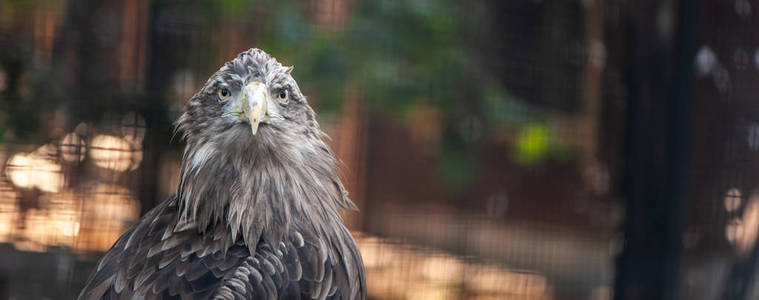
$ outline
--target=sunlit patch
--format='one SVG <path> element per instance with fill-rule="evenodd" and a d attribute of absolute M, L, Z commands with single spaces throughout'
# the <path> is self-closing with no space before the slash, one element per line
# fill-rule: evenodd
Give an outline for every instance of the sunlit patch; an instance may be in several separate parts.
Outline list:
<path fill-rule="evenodd" d="M 13 240 L 14 246 L 18 249 L 26 251 L 46 251 L 49 246 L 61 246 L 72 247 L 79 232 L 80 227 L 81 211 L 79 206 L 80 202 L 76 201 L 73 193 L 67 192 L 45 196 L 40 199 L 40 208 L 26 211 L 23 218 L 23 226 L 18 227 L 18 233 Z"/>
<path fill-rule="evenodd" d="M 464 266 L 460 260 L 452 256 L 431 256 L 426 259 L 423 262 L 421 271 L 425 278 L 434 281 L 452 281 L 459 280 L 460 275 L 464 270 Z"/>
<path fill-rule="evenodd" d="M 384 243 L 382 239 L 375 237 L 362 236 L 359 240 L 359 244 L 361 245 L 361 251 L 364 264 L 366 268 L 382 268 L 390 266 L 394 260 L 395 257 L 391 245 Z"/>
<path fill-rule="evenodd" d="M 24 218 L 24 224 L 20 229 L 20 233 L 14 241 L 14 246 L 18 249 L 24 251 L 32 251 L 39 252 L 46 251 L 48 246 L 58 244 L 57 242 L 56 236 L 52 230 L 56 229 L 50 225 L 50 222 L 47 222 L 48 218 L 44 211 L 36 209 L 25 211 Z"/>
<path fill-rule="evenodd" d="M 43 197 L 40 200 L 40 208 L 25 211 L 22 219 L 24 223 L 13 229 L 17 231 L 12 240 L 15 247 L 20 250 L 29 251 L 46 251 L 49 246 L 65 246 L 72 247 L 79 230 L 80 211 L 71 194 L 67 192 L 57 194 Z"/>
<path fill-rule="evenodd" d="M 727 212 L 733 212 L 740 208 L 742 201 L 742 196 L 741 191 L 737 188 L 732 188 L 727 191 L 724 197 L 724 205 Z"/>
<path fill-rule="evenodd" d="M 549 288 L 546 277 L 537 274 L 525 272 L 513 272 L 492 266 L 487 266 L 472 272 L 472 276 L 466 276 L 465 282 L 467 286 L 487 295 L 499 295 L 522 296 L 532 297 L 545 296 Z"/>
<path fill-rule="evenodd" d="M 96 184 L 86 191 L 87 201 L 83 202 L 81 226 L 78 239 L 75 248 L 82 250 L 107 250 L 118 238 L 139 216 L 139 205 L 132 195 L 130 190 L 121 186 L 110 184 Z"/>
<path fill-rule="evenodd" d="M 532 272 L 513 271 L 499 266 L 472 261 L 440 251 L 396 242 L 392 240 L 374 237 L 361 233 L 354 234 L 360 248 L 367 273 L 367 283 L 370 297 L 386 299 L 444 299 L 457 298 L 464 295 L 471 299 L 554 299 L 552 287 L 545 276 Z"/>
<path fill-rule="evenodd" d="M 9 241 L 17 229 L 15 229 L 19 219 L 19 208 L 16 199 L 16 193 L 12 190 L 7 188 L 0 183 L 0 242 L 5 241 Z"/>
<path fill-rule="evenodd" d="M 6 174 L 12 183 L 16 186 L 22 188 L 36 188 L 44 192 L 58 192 L 62 188 L 64 181 L 64 177 L 61 171 L 61 167 L 49 152 L 56 152 L 51 145 L 45 145 L 33 152 L 29 153 L 18 153 L 12 156 L 6 164 Z"/>
<path fill-rule="evenodd" d="M 83 161 L 85 157 L 86 149 L 85 141 L 80 136 L 75 133 L 69 133 L 62 139 L 60 147 L 61 151 L 61 156 L 64 161 L 71 162 L 79 162 Z"/>
<path fill-rule="evenodd" d="M 734 245 L 738 243 L 738 239 L 743 236 L 743 224 L 740 218 L 735 218 L 730 220 L 727 225 L 725 229 L 725 233 L 726 239 Z"/>
<path fill-rule="evenodd" d="M 425 284 L 421 283 L 417 283 L 415 284 L 411 284 L 413 287 L 406 294 L 406 299 L 434 300 L 439 299 L 454 299 L 457 295 L 457 291 L 452 287 Z"/>
<path fill-rule="evenodd" d="M 99 167 L 116 171 L 122 171 L 133 170 L 137 168 L 141 162 L 143 154 L 141 148 L 136 147 L 126 139 L 109 135 L 97 135 L 91 140 L 90 154 L 93 161 Z"/>
<path fill-rule="evenodd" d="M 46 144 L 29 153 L 20 152 L 10 155 L 4 166 L 6 181 L 0 181 L 0 242 L 9 242 L 22 251 L 47 251 L 49 247 L 68 247 L 77 252 L 106 251 L 115 241 L 139 216 L 139 205 L 128 188 L 113 184 L 77 182 L 75 188 L 69 188 L 62 162 L 73 163 L 83 162 L 89 156 L 94 165 L 116 171 L 124 171 L 137 168 L 142 159 L 141 142 L 144 136 L 144 121 L 136 115 L 127 115 L 121 127 L 125 134 L 130 133 L 130 139 L 106 135 L 96 135 L 88 144 L 85 137 L 91 132 L 86 124 L 81 124 L 71 133 L 66 134 L 58 143 Z M 21 208 L 17 188 L 36 189 L 43 193 L 35 194 L 33 207 Z M 125 122 L 128 117 L 134 122 Z M 5 182 L 13 184 L 3 186 Z"/>
<path fill-rule="evenodd" d="M 78 235 L 80 226 L 81 212 L 81 201 L 76 201 L 72 198 L 77 197 L 70 193 L 63 193 L 50 198 L 47 207 L 49 213 L 50 221 L 57 231 L 58 234 L 67 238 L 71 238 Z"/>
<path fill-rule="evenodd" d="M 104 251 L 110 248 L 115 241 L 139 216 L 139 206 L 129 190 L 120 186 L 108 184 L 97 184 L 81 193 L 67 190 L 54 194 L 47 194 L 40 198 L 39 207 L 24 211 L 22 215 L 15 201 L 5 202 L 0 202 L 0 241 L 12 242 L 18 250 L 41 252 L 53 246 L 62 247 L 69 247 L 78 252 L 89 251 Z"/>
<path fill-rule="evenodd" d="M 740 254 L 744 255 L 750 252 L 753 248 L 759 233 L 759 192 L 754 192 L 746 204 L 742 217 L 731 220 L 726 227 L 726 237 L 728 241 L 732 243 L 738 252 Z"/>

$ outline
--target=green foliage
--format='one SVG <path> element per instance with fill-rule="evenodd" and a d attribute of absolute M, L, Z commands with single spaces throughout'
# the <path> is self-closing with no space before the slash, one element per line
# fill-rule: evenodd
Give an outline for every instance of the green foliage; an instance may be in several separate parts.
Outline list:
<path fill-rule="evenodd" d="M 532 124 L 522 127 L 522 128 L 515 146 L 516 149 L 515 156 L 516 161 L 523 164 L 531 164 L 543 160 L 548 154 L 550 148 L 551 138 L 549 129 L 546 126 L 538 124 Z"/>
<path fill-rule="evenodd" d="M 455 1 L 430 2 L 424 1 L 360 1 L 343 26 L 338 29 L 325 26 L 315 26 L 297 2 L 284 1 L 272 2 L 257 2 L 251 7 L 243 7 L 234 0 L 225 0 L 223 7 L 235 7 L 248 13 L 255 7 L 266 12 L 266 29 L 260 32 L 259 46 L 288 62 L 296 65 L 295 73 L 311 97 L 317 100 L 321 112 L 334 112 L 340 109 L 345 86 L 350 84 L 360 88 L 363 97 L 373 109 L 396 116 L 402 116 L 418 101 L 428 101 L 441 108 L 444 113 L 452 112 L 460 98 L 462 89 L 469 90 L 477 89 L 477 82 L 472 78 L 464 78 L 478 66 L 470 64 L 465 49 L 466 41 L 462 40 L 472 20 L 465 19 L 466 15 L 460 13 L 459 3 Z"/>
<path fill-rule="evenodd" d="M 518 163 L 525 166 L 529 166 L 550 161 L 556 161 L 560 162 L 575 159 L 577 153 L 569 146 L 556 137 L 549 127 L 542 123 L 531 123 L 521 127 L 516 142 L 513 146 L 512 159 Z"/>
<path fill-rule="evenodd" d="M 450 128 L 444 130 L 440 145 L 441 159 L 438 170 L 442 180 L 451 191 L 461 191 L 473 181 L 475 175 L 479 165 L 477 160 L 477 156 L 473 154 L 470 146 L 460 135 Z"/>
<path fill-rule="evenodd" d="M 476 66 L 467 65 L 463 47 L 467 44 L 461 38 L 466 35 L 465 29 L 460 24 L 467 22 L 461 14 L 456 13 L 457 2 L 391 1 L 377 1 L 362 4 L 345 35 L 346 45 L 356 45 L 349 48 L 353 53 L 351 66 L 362 80 L 361 85 L 370 104 L 381 111 L 392 114 L 402 114 L 412 107 L 414 102 L 427 99 L 440 108 L 444 114 L 452 113 L 453 104 L 460 100 L 459 96 L 462 90 L 476 88 L 474 81 L 463 76 Z"/>
<path fill-rule="evenodd" d="M 462 114 L 473 114 L 485 124 L 526 126 L 518 142 L 516 160 L 530 164 L 542 161 L 546 156 L 551 140 L 546 128 L 532 126 L 541 120 L 539 115 L 522 101 L 513 97 L 499 85 L 488 79 L 488 74 L 470 49 L 472 30 L 485 14 L 472 14 L 473 5 L 457 1 L 434 1 L 409 0 L 405 1 L 359 1 L 344 25 L 338 28 L 314 25 L 295 2 L 266 2 L 270 27 L 263 32 L 260 46 L 296 66 L 294 73 L 308 94 L 318 104 L 320 113 L 329 115 L 340 111 L 347 84 L 359 88 L 363 100 L 374 111 L 401 120 L 408 118 L 410 109 L 421 102 L 436 107 L 445 123 L 439 147 L 441 161 L 439 170 L 441 177 L 452 189 L 459 190 L 470 182 L 478 167 L 477 141 L 466 141 L 456 129 Z"/>
<path fill-rule="evenodd" d="M 308 5 L 297 1 L 260 1 L 224 0 L 220 2 L 204 2 L 210 15 L 233 19 L 264 18 L 253 21 L 250 30 L 256 37 L 256 44 L 288 64 L 295 65 L 294 74 L 311 101 L 318 106 L 320 115 L 328 117 L 339 112 L 348 86 L 357 88 L 363 102 L 373 111 L 398 120 L 408 119 L 412 108 L 418 105 L 431 106 L 437 110 L 444 123 L 439 145 L 440 161 L 439 175 L 452 189 L 459 190 L 471 181 L 479 165 L 478 145 L 483 139 L 465 139 L 458 127 L 463 115 L 476 117 L 483 126 L 481 135 L 487 135 L 491 128 L 515 127 L 522 128 L 512 158 L 523 164 L 537 164 L 549 157 L 551 148 L 556 143 L 545 126 L 540 113 L 512 95 L 490 77 L 482 59 L 473 48 L 476 24 L 482 24 L 490 16 L 476 4 L 450 0 L 435 1 L 417 0 L 387 1 L 355 1 L 345 21 L 336 26 L 318 24 L 312 13 L 329 13 L 319 11 L 308 13 Z"/>
<path fill-rule="evenodd" d="M 542 121 L 541 115 L 523 101 L 512 96 L 500 86 L 491 83 L 485 85 L 482 90 L 483 91 L 482 98 L 484 109 L 487 114 L 487 118 L 496 124 L 501 125 L 518 125 L 523 126 Z"/>

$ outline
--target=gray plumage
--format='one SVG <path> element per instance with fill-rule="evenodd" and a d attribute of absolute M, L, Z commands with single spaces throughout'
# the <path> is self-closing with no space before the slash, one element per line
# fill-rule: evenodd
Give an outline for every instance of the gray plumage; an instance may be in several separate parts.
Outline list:
<path fill-rule="evenodd" d="M 188 101 L 185 112 L 175 124 L 187 143 L 182 160 L 180 183 L 176 194 L 149 212 L 121 237 L 100 261 L 80 295 L 79 299 L 171 299 L 363 299 L 367 296 L 364 269 L 357 246 L 338 214 L 341 209 L 355 209 L 338 176 L 338 160 L 322 139 L 326 136 L 320 129 L 314 114 L 290 73 L 292 67 L 285 67 L 261 50 L 252 48 L 226 64 L 209 79 L 203 88 Z M 254 99 L 264 99 L 263 112 L 251 113 L 262 107 L 253 105 Z M 258 85 L 265 87 L 269 95 L 255 96 Z M 257 131 L 258 116 L 265 116 Z"/>

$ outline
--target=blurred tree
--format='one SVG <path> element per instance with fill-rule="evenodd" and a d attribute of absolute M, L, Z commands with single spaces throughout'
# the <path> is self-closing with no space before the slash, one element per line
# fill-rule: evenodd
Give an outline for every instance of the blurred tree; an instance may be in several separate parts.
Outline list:
<path fill-rule="evenodd" d="M 171 80 L 182 67 L 203 74 L 215 69 L 218 58 L 251 46 L 263 48 L 297 67 L 295 73 L 324 118 L 330 118 L 342 109 L 346 95 L 357 95 L 376 115 L 408 122 L 417 106 L 433 107 L 439 114 L 440 128 L 438 150 L 440 176 L 455 190 L 466 186 L 478 169 L 481 146 L 506 129 L 513 131 L 513 159 L 527 165 L 544 162 L 556 156 L 554 151 L 543 151 L 559 144 L 539 109 L 508 91 L 499 73 L 504 71 L 490 66 L 495 56 L 482 47 L 491 43 L 491 36 L 476 33 L 483 24 L 498 24 L 500 4 L 495 2 L 467 3 L 456 1 L 348 1 L 345 5 L 351 9 L 337 26 L 319 23 L 320 16 L 339 12 L 315 10 L 309 4 L 296 1 L 260 1 L 224 0 L 195 2 L 152 1 L 148 12 L 149 36 L 146 49 L 147 65 L 144 69 L 145 87 L 124 91 L 118 68 L 111 63 L 118 60 L 118 47 L 127 26 L 138 26 L 116 12 L 120 4 L 70 2 L 65 9 L 63 25 L 57 34 L 52 58 L 54 65 L 43 74 L 32 76 L 39 86 L 51 84 L 65 90 L 66 101 L 57 101 L 61 95 L 51 94 L 25 102 L 14 100 L 14 80 L 20 78 L 11 66 L 7 68 L 10 86 L 2 100 L 8 113 L 7 127 L 20 133 L 34 131 L 38 123 L 30 109 L 40 107 L 40 101 L 52 104 L 48 107 L 54 110 L 62 106 L 72 121 L 99 120 L 113 113 L 135 110 L 144 115 L 149 127 L 159 129 L 146 134 L 144 172 L 151 172 L 158 162 L 152 153 L 169 132 L 174 116 L 170 113 L 168 93 L 172 88 Z M 536 128 L 541 128 L 540 139 L 526 138 Z M 12 7 L 21 7 L 33 2 L 21 1 Z M 358 93 L 346 93 L 347 88 L 357 89 Z M 34 89 L 44 94 L 51 89 Z M 84 106 L 98 109 L 77 109 Z"/>
<path fill-rule="evenodd" d="M 489 73 L 483 53 L 473 46 L 487 41 L 475 42 L 474 29 L 487 18 L 498 17 L 487 14 L 487 5 L 445 1 L 359 1 L 343 27 L 315 26 L 294 2 L 265 2 L 270 18 L 258 44 L 297 66 L 295 72 L 313 100 L 317 101 L 321 115 L 330 116 L 341 109 L 346 87 L 358 87 L 360 96 L 371 109 L 387 117 L 408 121 L 413 107 L 420 105 L 431 106 L 441 113 L 442 130 L 440 140 L 441 176 L 454 190 L 465 186 L 476 171 L 479 164 L 476 153 L 487 134 L 500 130 L 504 126 L 541 126 L 546 130 L 545 143 L 556 144 L 537 111 L 520 99 L 509 96 L 503 85 L 495 83 L 494 74 Z M 532 151 L 528 160 L 518 159 L 519 162 L 534 163 L 547 159 L 549 152 Z M 235 1 L 230 1 L 229 7 L 236 7 Z M 524 148 L 515 148 L 516 152 L 523 153 Z"/>

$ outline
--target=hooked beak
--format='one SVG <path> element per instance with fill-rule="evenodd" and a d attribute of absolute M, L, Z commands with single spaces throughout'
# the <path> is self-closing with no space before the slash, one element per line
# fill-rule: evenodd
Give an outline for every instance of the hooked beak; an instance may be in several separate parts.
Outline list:
<path fill-rule="evenodd" d="M 264 123 L 268 122 L 267 106 L 268 100 L 268 91 L 265 84 L 257 80 L 246 85 L 242 98 L 242 109 L 244 117 L 250 124 L 252 134 L 255 135 L 258 129 L 259 123 L 264 122 Z"/>

